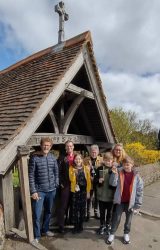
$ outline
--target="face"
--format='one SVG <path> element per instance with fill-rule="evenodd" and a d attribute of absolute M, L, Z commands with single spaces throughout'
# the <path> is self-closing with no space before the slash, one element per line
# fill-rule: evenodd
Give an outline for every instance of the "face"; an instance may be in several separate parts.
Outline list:
<path fill-rule="evenodd" d="M 133 167 L 133 164 L 129 162 L 123 164 L 123 168 L 125 171 L 126 172 L 131 172 Z"/>
<path fill-rule="evenodd" d="M 91 156 L 93 159 L 97 158 L 98 154 L 99 153 L 97 149 L 91 149 Z"/>
<path fill-rule="evenodd" d="M 74 160 L 74 161 L 76 165 L 77 166 L 81 166 L 83 161 L 80 155 L 77 155 Z"/>
<path fill-rule="evenodd" d="M 104 165 L 110 167 L 112 167 L 113 161 L 113 159 L 108 159 L 104 158 L 103 162 L 104 160 Z"/>
<path fill-rule="evenodd" d="M 52 146 L 50 142 L 43 142 L 42 146 L 41 144 L 41 149 L 43 154 L 46 155 L 48 154 Z"/>
<path fill-rule="evenodd" d="M 122 147 L 120 146 L 116 146 L 114 149 L 114 154 L 116 157 L 120 157 L 122 153 Z"/>
<path fill-rule="evenodd" d="M 67 155 L 68 154 L 73 154 L 74 146 L 72 142 L 68 142 L 65 147 Z"/>

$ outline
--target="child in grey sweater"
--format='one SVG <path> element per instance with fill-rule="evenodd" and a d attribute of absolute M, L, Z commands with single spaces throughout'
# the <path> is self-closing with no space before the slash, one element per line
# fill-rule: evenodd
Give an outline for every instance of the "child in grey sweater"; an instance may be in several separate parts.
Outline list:
<path fill-rule="evenodd" d="M 117 170 L 116 166 L 112 168 L 112 173 L 110 177 L 110 183 L 111 185 L 116 187 L 116 189 L 113 202 L 115 205 L 112 221 L 110 234 L 108 240 L 107 239 L 107 244 L 111 244 L 114 240 L 114 236 L 117 229 L 119 225 L 121 218 L 123 212 L 125 212 L 126 216 L 124 227 L 124 243 L 126 244 L 130 243 L 130 239 L 129 234 L 131 226 L 131 222 L 133 213 L 137 213 L 140 208 L 142 204 L 143 188 L 143 182 L 141 178 L 138 173 L 134 170 L 133 171 L 134 162 L 131 158 L 127 156 L 123 161 L 122 164 L 122 168 L 118 170 Z"/>

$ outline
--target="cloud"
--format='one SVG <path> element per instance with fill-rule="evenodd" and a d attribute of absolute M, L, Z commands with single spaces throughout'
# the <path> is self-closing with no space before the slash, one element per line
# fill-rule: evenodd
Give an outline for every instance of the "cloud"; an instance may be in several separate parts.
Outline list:
<path fill-rule="evenodd" d="M 159 27 L 160 19 L 160 4 L 159 0 L 149 1 L 151 0 L 137 0 L 131 1 L 125 0 L 117 1 L 103 0 L 99 1 L 93 0 L 83 0 L 79 1 L 71 0 L 66 0 L 65 2 L 67 13 L 68 11 L 70 17 L 69 21 L 65 23 L 66 37 L 67 38 L 71 37 L 87 30 L 91 30 L 94 42 L 96 56 L 100 66 L 101 64 L 105 70 L 112 69 L 121 71 L 121 70 L 133 73 L 143 74 L 147 72 L 150 73 L 156 73 L 159 71 L 160 61 L 160 52 L 159 48 L 160 40 L 160 31 Z M 16 40 L 20 41 L 22 47 L 26 49 L 30 53 L 47 47 L 57 43 L 58 20 L 58 16 L 54 11 L 54 5 L 59 1 L 29 0 L 13 0 L 7 0 L 0 2 L 0 21 L 5 23 L 5 25 L 10 25 L 15 34 L 16 39 L 14 44 L 16 48 Z M 9 40 L 12 34 L 7 34 Z"/>
<path fill-rule="evenodd" d="M 30 0 L 15 0 L 13 5 L 13 0 L 0 1 L 0 22 L 5 25 L 5 30 L 7 30 L 7 27 L 10 26 L 10 32 L 6 33 L 6 39 L 8 42 L 5 46 L 9 46 L 11 40 L 12 40 L 12 44 L 16 49 L 16 45 L 17 39 L 20 43 L 22 48 L 26 50 L 30 53 L 42 49 L 47 46 L 51 46 L 54 43 L 56 43 L 57 38 L 53 35 L 56 28 L 56 24 L 55 20 L 56 18 L 54 12 L 54 6 L 55 5 L 51 6 L 51 1 L 35 0 L 34 1 Z M 52 4 L 55 2 L 53 0 Z M 14 37 L 13 35 L 14 32 Z"/>
<path fill-rule="evenodd" d="M 160 117 L 159 100 L 160 94 L 159 96 L 160 90 L 160 74 L 157 74 L 146 77 L 140 76 L 134 74 L 120 73 L 111 72 L 107 73 L 101 73 L 101 77 L 107 98 L 107 101 L 110 108 L 117 107 L 122 107 L 126 110 L 130 110 L 134 111 L 139 115 L 139 119 L 147 119 L 151 120 L 156 127 L 159 128 L 160 122 Z"/>
<path fill-rule="evenodd" d="M 94 41 L 96 56 L 100 66 L 101 66 L 106 70 L 110 69 L 134 73 L 143 74 L 147 72 L 150 73 L 156 73 L 159 71 L 160 61 L 160 52 L 159 48 L 160 40 L 160 31 L 159 27 L 160 19 L 160 2 L 157 0 L 153 1 L 147 0 L 146 1 L 140 0 L 130 1 L 126 0 L 118 1 L 111 1 L 107 0 L 95 1 L 91 0 L 85 1 L 81 1 L 75 4 L 74 0 L 67 0 L 74 24 L 76 23 L 76 30 L 87 29 L 91 29 Z M 72 24 L 72 20 L 71 18 L 69 28 L 75 32 L 75 28 Z"/>

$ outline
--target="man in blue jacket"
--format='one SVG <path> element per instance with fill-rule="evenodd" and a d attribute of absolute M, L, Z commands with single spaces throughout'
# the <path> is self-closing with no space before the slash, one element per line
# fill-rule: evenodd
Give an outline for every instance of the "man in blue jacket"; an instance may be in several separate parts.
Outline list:
<path fill-rule="evenodd" d="M 50 152 L 52 145 L 52 140 L 49 138 L 41 138 L 41 151 L 36 153 L 30 158 L 29 165 L 29 179 L 30 191 L 32 199 L 33 218 L 34 236 L 37 243 L 42 235 L 51 236 L 55 235 L 49 230 L 49 224 L 53 203 L 55 198 L 56 190 L 59 184 L 58 167 L 57 162 L 54 156 Z M 41 228 L 41 217 L 43 208 L 44 208 L 44 212 L 42 224 L 42 231 Z"/>

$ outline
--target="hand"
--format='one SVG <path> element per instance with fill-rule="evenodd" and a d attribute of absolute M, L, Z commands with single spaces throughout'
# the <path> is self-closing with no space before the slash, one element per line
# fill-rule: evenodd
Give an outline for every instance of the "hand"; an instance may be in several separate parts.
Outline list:
<path fill-rule="evenodd" d="M 134 215 L 142 215 L 140 213 L 140 209 L 135 209 L 133 208 L 131 209 Z"/>
<path fill-rule="evenodd" d="M 115 161 L 114 160 L 112 165 L 115 167 L 118 167 L 118 163 Z"/>
<path fill-rule="evenodd" d="M 35 200 L 39 200 L 40 198 L 38 194 L 39 193 L 33 193 L 31 197 L 31 198 Z"/>
<path fill-rule="evenodd" d="M 75 176 L 76 175 L 78 174 L 78 170 L 76 169 L 74 169 Z"/>
<path fill-rule="evenodd" d="M 92 166 L 92 163 L 90 159 L 88 163 L 91 169 Z"/>
<path fill-rule="evenodd" d="M 113 166 L 112 168 L 112 172 L 115 174 L 119 174 L 118 173 L 117 167 Z"/>
<path fill-rule="evenodd" d="M 64 186 L 64 185 L 62 184 L 60 185 L 63 190 Z"/>
<path fill-rule="evenodd" d="M 94 177 L 89 177 L 91 178 L 91 183 L 92 181 L 93 183 Z"/>
<path fill-rule="evenodd" d="M 104 182 L 104 178 L 99 178 L 99 183 L 103 183 Z"/>
<path fill-rule="evenodd" d="M 90 199 L 90 194 L 91 193 L 87 192 L 87 199 Z"/>

